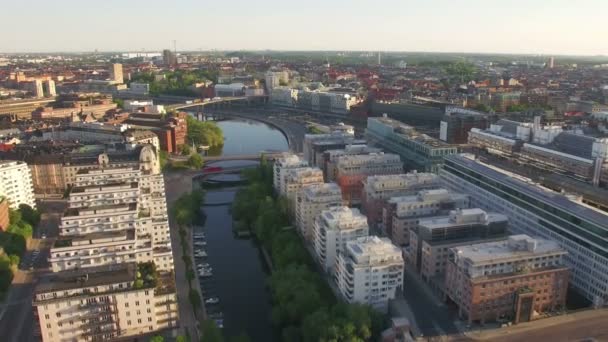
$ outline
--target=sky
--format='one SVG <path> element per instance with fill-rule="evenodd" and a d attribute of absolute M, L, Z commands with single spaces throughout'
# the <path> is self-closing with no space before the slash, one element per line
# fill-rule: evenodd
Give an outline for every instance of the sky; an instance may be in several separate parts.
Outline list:
<path fill-rule="evenodd" d="M 57 0 L 0 0 L 0 52 L 101 51 L 154 51 L 173 47 L 173 40 L 177 40 L 177 50 L 334 50 L 518 53 L 541 54 L 608 55 L 608 26 L 606 22 L 608 0 L 298 0 Z"/>

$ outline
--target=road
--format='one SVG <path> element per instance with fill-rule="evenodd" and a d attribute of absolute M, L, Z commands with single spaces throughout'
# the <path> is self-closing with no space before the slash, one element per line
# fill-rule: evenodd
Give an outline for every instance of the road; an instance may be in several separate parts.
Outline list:
<path fill-rule="evenodd" d="M 189 300 L 189 287 L 186 278 L 186 269 L 183 260 L 183 253 L 178 228 L 171 214 L 169 216 L 170 232 L 173 255 L 179 310 L 180 322 L 180 327 L 188 331 L 193 341 L 198 341 L 199 339 L 197 326 L 198 322 L 193 312 L 191 304 Z M 167 205 L 169 211 L 173 204 L 182 194 L 192 191 L 192 179 L 191 174 L 185 174 L 181 172 L 179 173 L 164 174 Z"/>
<path fill-rule="evenodd" d="M 418 331 L 414 332 L 426 337 L 434 337 L 450 335 L 460 335 L 459 331 L 454 322 L 457 318 L 455 312 L 451 310 L 435 296 L 430 291 L 422 281 L 410 273 L 406 271 L 404 275 L 404 284 L 403 297 L 401 301 L 396 301 L 393 305 L 395 311 L 402 313 L 407 317 L 415 320 L 415 325 Z"/>
<path fill-rule="evenodd" d="M 4 303 L 0 308 L 0 331 L 2 335 L 2 341 L 14 342 L 27 342 L 34 341 L 34 317 L 32 309 L 32 296 L 36 276 L 48 272 L 48 260 L 49 251 L 57 234 L 60 214 L 65 206 L 65 201 L 61 200 L 40 201 L 38 207 L 42 214 L 40 223 L 34 237 L 28 244 L 28 248 L 21 260 L 26 266 L 30 259 L 35 270 L 31 271 L 24 267 L 16 271 L 10 290 Z M 39 254 L 36 258 L 32 254 L 34 250 L 40 250 Z M 43 232 L 47 236 L 45 239 L 39 239 Z"/>
<path fill-rule="evenodd" d="M 467 333 L 468 337 L 474 340 L 501 342 L 544 341 L 560 342 L 563 341 L 582 341 L 593 338 L 596 339 L 591 341 L 608 341 L 608 309 L 602 309 L 600 310 L 589 310 L 572 314 L 548 318 L 528 323 L 524 323 L 505 328 L 494 329 L 480 332 L 475 332 Z"/>

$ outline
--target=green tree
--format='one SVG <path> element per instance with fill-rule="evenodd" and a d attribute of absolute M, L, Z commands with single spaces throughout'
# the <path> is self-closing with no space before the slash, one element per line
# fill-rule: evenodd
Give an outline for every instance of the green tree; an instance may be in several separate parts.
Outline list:
<path fill-rule="evenodd" d="M 492 111 L 492 109 L 491 107 L 486 105 L 482 103 L 478 103 L 474 108 L 476 110 L 484 112 L 488 112 Z"/>
<path fill-rule="evenodd" d="M 176 338 L 175 342 L 189 342 L 189 340 L 186 336 L 182 335 L 178 335 Z"/>
<path fill-rule="evenodd" d="M 193 142 L 198 145 L 219 146 L 223 145 L 224 140 L 222 131 L 220 127 L 214 122 L 210 121 L 199 121 L 193 117 L 187 115 L 187 134 L 188 140 Z"/>
<path fill-rule="evenodd" d="M 228 341 L 231 342 L 251 342 L 251 339 L 245 333 L 241 333 L 241 334 L 234 336 L 230 337 Z"/>
<path fill-rule="evenodd" d="M 163 170 L 166 168 L 167 164 L 168 156 L 168 152 L 163 150 L 160 150 L 159 153 L 159 162 L 161 170 Z"/>
<path fill-rule="evenodd" d="M 187 144 L 183 144 L 182 146 L 181 144 L 180 150 L 181 154 L 186 156 L 191 154 L 192 152 L 190 147 L 191 146 Z"/>
<path fill-rule="evenodd" d="M 19 223 L 22 219 L 22 215 L 20 211 L 11 209 L 9 209 L 9 221 L 11 224 L 15 224 Z"/>
<path fill-rule="evenodd" d="M 117 107 L 121 109 L 124 109 L 124 100 L 116 98 L 115 97 L 112 101 L 117 104 Z"/>
<path fill-rule="evenodd" d="M 203 159 L 201 155 L 197 153 L 195 153 L 190 156 L 187 162 L 189 166 L 193 169 L 200 169 L 203 167 L 204 163 Z"/>
<path fill-rule="evenodd" d="M 460 83 L 464 83 L 468 82 L 472 79 L 474 72 L 475 74 L 476 69 L 474 65 L 470 63 L 462 61 L 452 63 L 445 67 L 445 71 L 450 77 L 458 79 Z"/>
<path fill-rule="evenodd" d="M 195 311 L 199 309 L 201 306 L 201 298 L 199 292 L 195 289 L 190 289 L 189 294 L 189 299 L 192 306 Z"/>
<path fill-rule="evenodd" d="M 165 341 L 164 337 L 163 337 L 159 335 L 155 335 L 157 336 L 153 336 L 150 340 L 150 342 L 163 342 Z"/>
<path fill-rule="evenodd" d="M 281 326 L 295 325 L 299 325 L 305 317 L 312 313 L 323 305 L 319 292 L 315 285 L 317 275 L 304 266 L 293 265 L 283 270 L 275 271 L 270 278 L 270 285 L 276 304 L 272 310 L 272 316 L 275 323 Z"/>
<path fill-rule="evenodd" d="M 20 205 L 19 206 L 19 210 L 21 214 L 23 220 L 27 222 L 33 226 L 37 226 L 39 224 L 41 216 L 39 212 L 37 210 L 26 204 L 22 204 Z"/>
<path fill-rule="evenodd" d="M 201 342 L 223 342 L 224 339 L 220 330 L 217 326 L 213 320 L 204 320 L 202 323 Z"/>

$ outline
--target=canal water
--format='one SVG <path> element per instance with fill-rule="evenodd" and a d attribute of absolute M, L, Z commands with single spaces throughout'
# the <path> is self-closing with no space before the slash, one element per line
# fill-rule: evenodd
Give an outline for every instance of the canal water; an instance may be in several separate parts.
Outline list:
<path fill-rule="evenodd" d="M 227 156 L 255 154 L 264 151 L 288 151 L 288 143 L 282 132 L 266 124 L 257 121 L 242 119 L 231 119 L 216 122 L 222 130 L 225 139 L 223 147 L 212 147 L 207 153 L 212 156 L 218 156 L 222 155 Z"/>
<path fill-rule="evenodd" d="M 208 255 L 205 261 L 212 267 L 212 277 L 200 278 L 205 298 L 216 297 L 221 301 L 216 305 L 206 305 L 209 313 L 222 313 L 225 333 L 230 336 L 245 333 L 253 341 L 265 341 L 271 342 L 279 340 L 271 324 L 271 300 L 267 285 L 268 271 L 253 240 L 236 238 L 232 229 L 232 219 L 230 208 L 238 187 L 207 189 L 205 202 L 213 205 L 203 207 L 206 216 L 205 227 L 195 227 L 196 231 L 201 231 L 205 233 L 206 246 L 201 247 Z M 287 141 L 281 132 L 263 123 L 243 120 L 229 120 L 217 122 L 223 131 L 225 142 L 223 148 L 219 151 L 221 155 L 251 154 L 266 150 L 284 151 L 288 149 Z M 257 162 L 247 161 L 226 161 L 213 164 L 220 167 L 247 166 Z M 217 176 L 219 180 L 235 180 L 236 175 Z"/>

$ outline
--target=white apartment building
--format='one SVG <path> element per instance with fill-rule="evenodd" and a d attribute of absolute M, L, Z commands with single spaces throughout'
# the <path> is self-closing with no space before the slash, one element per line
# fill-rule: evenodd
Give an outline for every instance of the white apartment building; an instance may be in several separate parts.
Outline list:
<path fill-rule="evenodd" d="M 458 192 L 467 193 L 471 196 L 471 205 L 501 213 L 509 217 L 510 231 L 555 241 L 569 253 L 564 257 L 565 265 L 571 269 L 570 283 L 577 290 L 596 305 L 605 305 L 608 300 L 608 240 L 606 236 L 608 231 L 608 215 L 604 212 L 543 188 L 527 179 L 462 155 L 447 156 L 441 175 L 446 187 Z"/>
<path fill-rule="evenodd" d="M 313 168 L 308 167 L 304 168 L 289 169 L 285 176 L 284 183 L 285 185 L 282 189 L 282 193 L 287 199 L 295 215 L 295 202 L 297 193 L 306 186 L 317 184 L 323 184 L 324 182 L 322 171 L 318 168 Z"/>
<path fill-rule="evenodd" d="M 409 245 L 409 232 L 418 227 L 419 220 L 426 217 L 448 214 L 450 210 L 468 208 L 470 200 L 468 195 L 461 194 L 450 192 L 445 189 L 420 190 L 417 195 L 394 197 L 388 200 L 386 205 L 383 210 L 383 217 L 382 221 L 384 230 L 391 239 L 393 243 L 399 246 Z"/>
<path fill-rule="evenodd" d="M 423 280 L 437 287 L 441 290 L 444 283 L 443 279 L 448 259 L 448 249 L 455 246 L 459 246 L 492 239 L 504 239 L 507 233 L 508 218 L 503 214 L 487 212 L 479 208 L 459 209 L 450 211 L 448 216 L 438 216 L 419 219 L 418 227 L 410 232 L 410 243 L 404 254 L 407 259 L 408 264 L 419 272 Z"/>
<path fill-rule="evenodd" d="M 345 246 L 347 242 L 352 241 L 360 237 L 364 237 L 369 235 L 369 230 L 366 217 L 360 213 L 358 209 L 341 206 L 324 210 L 315 219 L 313 227 L 313 244 L 317 260 L 326 272 L 333 272 L 337 256 L 344 251 Z"/>
<path fill-rule="evenodd" d="M 380 174 L 393 174 L 403 172 L 403 164 L 399 156 L 395 154 L 379 152 L 377 153 L 350 155 L 342 155 L 337 158 L 336 168 L 337 179 L 341 176 L 355 175 L 361 173 L 369 175 Z"/>
<path fill-rule="evenodd" d="M 36 208 L 31 172 L 26 163 L 19 161 L 11 161 L 5 160 L 0 162 L 0 195 L 8 199 L 10 208 L 17 209 L 20 204 L 26 204 L 34 208 Z"/>
<path fill-rule="evenodd" d="M 430 173 L 419 173 L 415 171 L 405 174 L 381 175 L 375 175 L 369 176 L 362 181 L 363 187 L 361 196 L 362 210 L 368 217 L 368 222 L 372 225 L 380 223 L 382 218 L 382 211 L 386 200 L 392 197 L 411 195 L 415 194 L 420 190 L 441 188 L 441 183 L 440 179 L 436 174 Z"/>
<path fill-rule="evenodd" d="M 296 89 L 285 87 L 275 87 L 270 90 L 270 100 L 273 105 L 288 107 L 295 107 L 297 102 L 298 96 L 298 89 Z"/>
<path fill-rule="evenodd" d="M 337 172 L 336 165 L 338 161 L 339 157 L 346 155 L 362 155 L 376 153 L 381 153 L 382 149 L 370 147 L 366 145 L 347 145 L 344 149 L 330 150 L 324 152 L 324 163 L 319 166 L 323 169 L 326 181 L 335 181 L 337 176 Z"/>
<path fill-rule="evenodd" d="M 321 184 L 316 184 L 304 187 L 297 195 L 295 207 L 296 217 L 296 225 L 300 234 L 308 242 L 312 242 L 313 232 L 313 226 L 314 220 L 323 210 L 342 205 L 342 196 L 340 188 L 334 183 L 325 183 Z"/>
<path fill-rule="evenodd" d="M 356 140 L 352 134 L 345 132 L 334 132 L 326 134 L 306 134 L 304 138 L 303 147 L 303 159 L 307 161 L 311 165 L 320 165 L 316 162 L 322 158 L 318 154 L 322 155 L 323 152 L 327 150 L 345 148 L 345 146 L 355 144 L 365 144 L 365 140 Z"/>
<path fill-rule="evenodd" d="M 54 272 L 58 272 L 71 269 L 96 266 L 120 262 L 143 262 L 154 261 L 160 271 L 173 271 L 173 265 L 163 178 L 161 174 L 154 174 L 149 170 L 141 170 L 130 167 L 87 170 L 81 170 L 76 177 L 76 186 L 70 191 L 69 207 L 63 215 L 59 229 L 61 235 L 51 250 L 49 261 Z"/>
<path fill-rule="evenodd" d="M 38 319 L 39 327 L 33 333 L 44 341 L 97 341 L 121 339 L 130 336 L 141 335 L 178 326 L 178 306 L 173 277 L 158 277 L 151 281 L 145 281 L 138 277 L 138 270 L 142 278 L 148 274 L 141 274 L 145 270 L 132 263 L 123 263 L 49 274 L 41 276 L 35 288 L 33 303 L 35 308 L 34 315 Z"/>
<path fill-rule="evenodd" d="M 396 290 L 403 285 L 404 264 L 401 249 L 391 243 L 389 239 L 375 236 L 367 236 L 347 243 L 344 252 L 339 255 L 336 264 L 336 274 L 335 278 L 339 289 L 345 300 L 350 303 L 357 303 L 368 304 L 377 309 L 386 312 L 390 300 L 395 298 Z"/>
<path fill-rule="evenodd" d="M 285 178 L 288 170 L 308 167 L 308 162 L 304 161 L 298 156 L 294 154 L 288 153 L 284 153 L 281 157 L 275 160 L 273 167 L 273 186 L 276 192 L 280 194 L 284 194 L 285 182 Z"/>

